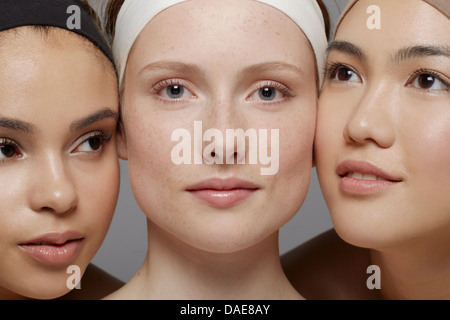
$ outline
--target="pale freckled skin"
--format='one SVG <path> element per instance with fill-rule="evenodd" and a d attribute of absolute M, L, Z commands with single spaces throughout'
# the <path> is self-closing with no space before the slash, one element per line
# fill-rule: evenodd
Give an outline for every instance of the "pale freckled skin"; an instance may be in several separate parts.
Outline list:
<path fill-rule="evenodd" d="M 292 289 L 280 271 L 277 238 L 278 229 L 298 211 L 308 190 L 312 164 L 312 148 L 315 125 L 317 101 L 315 58 L 309 42 L 296 24 L 280 11 L 256 1 L 237 1 L 199 0 L 180 3 L 165 10 L 148 23 L 137 39 L 129 56 L 125 79 L 123 114 L 126 136 L 119 139 L 119 154 L 128 160 L 133 191 L 137 201 L 148 218 L 149 236 L 149 249 L 147 258 L 140 270 L 139 282 L 133 279 L 112 299 L 124 295 L 154 297 L 156 292 L 167 297 L 195 297 L 224 298 L 238 291 L 238 296 L 300 298 Z M 270 176 L 260 175 L 261 165 L 182 164 L 177 166 L 171 162 L 171 151 L 175 144 L 170 140 L 171 132 L 181 128 L 188 130 L 192 138 L 194 121 L 202 121 L 203 131 L 213 128 L 223 131 L 230 129 L 280 130 L 279 153 L 279 172 Z M 258 191 L 242 203 L 220 209 L 198 201 L 188 190 L 189 186 L 212 177 L 235 177 L 259 184 Z M 170 101 L 161 92 L 149 91 L 147 87 L 168 79 L 182 79 L 190 94 L 176 102 Z M 291 89 L 295 94 L 284 92 L 269 107 L 253 95 L 267 80 Z M 171 64 L 194 65 L 195 72 L 183 68 L 166 70 L 160 63 L 167 61 Z M 145 66 L 153 66 L 152 72 L 138 75 Z M 142 287 L 150 282 L 151 287 Z"/>

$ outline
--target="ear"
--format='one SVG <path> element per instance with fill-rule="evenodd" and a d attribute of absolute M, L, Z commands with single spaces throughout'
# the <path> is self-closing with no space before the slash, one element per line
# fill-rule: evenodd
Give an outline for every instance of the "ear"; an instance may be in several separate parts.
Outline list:
<path fill-rule="evenodd" d="M 118 154 L 120 159 L 124 160 L 128 160 L 127 147 L 127 141 L 126 136 L 125 129 L 122 123 L 120 122 L 118 126 L 118 128 L 116 132 L 116 146 Z"/>

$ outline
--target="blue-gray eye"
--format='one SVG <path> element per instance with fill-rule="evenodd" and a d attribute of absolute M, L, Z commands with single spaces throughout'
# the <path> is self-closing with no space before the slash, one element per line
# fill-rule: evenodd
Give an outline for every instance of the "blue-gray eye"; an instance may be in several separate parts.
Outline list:
<path fill-rule="evenodd" d="M 184 88 L 181 86 L 177 85 L 173 85 L 166 88 L 166 90 L 167 96 L 173 99 L 178 99 L 182 97 L 184 92 Z"/>
<path fill-rule="evenodd" d="M 258 94 L 261 99 L 266 101 L 270 101 L 274 100 L 277 96 L 277 90 L 273 88 L 269 87 L 265 87 L 258 90 Z"/>
<path fill-rule="evenodd" d="M 173 84 L 175 85 L 170 85 L 160 91 L 160 95 L 165 98 L 170 99 L 174 99 L 172 100 L 179 99 L 190 98 L 194 95 L 187 89 L 183 86 L 178 84 Z"/>
<path fill-rule="evenodd" d="M 275 87 L 271 86 L 264 86 L 252 93 L 250 97 L 251 101 L 252 100 L 267 102 L 272 102 L 272 101 L 281 99 L 286 96 L 289 92 L 283 92 L 288 90 L 284 88 L 285 87 L 279 89 Z"/>

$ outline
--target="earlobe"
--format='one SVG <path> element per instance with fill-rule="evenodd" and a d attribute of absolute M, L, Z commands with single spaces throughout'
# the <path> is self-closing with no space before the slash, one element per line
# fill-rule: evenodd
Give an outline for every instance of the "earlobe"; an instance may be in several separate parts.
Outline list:
<path fill-rule="evenodd" d="M 122 123 L 120 123 L 117 130 L 116 134 L 116 138 L 117 144 L 116 146 L 119 158 L 123 160 L 128 160 L 127 149 L 127 143 L 125 129 Z"/>

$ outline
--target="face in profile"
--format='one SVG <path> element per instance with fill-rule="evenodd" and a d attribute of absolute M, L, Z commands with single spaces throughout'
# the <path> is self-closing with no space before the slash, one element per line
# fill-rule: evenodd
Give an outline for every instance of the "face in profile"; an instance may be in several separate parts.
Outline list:
<path fill-rule="evenodd" d="M 68 292 L 67 278 L 72 274 L 67 272 L 69 266 L 76 265 L 82 273 L 102 243 L 110 224 L 117 199 L 119 183 L 119 171 L 115 140 L 118 106 L 116 79 L 106 59 L 84 40 L 70 32 L 61 30 L 37 31 L 26 27 L 0 33 L 0 157 L 1 201 L 0 210 L 0 297 L 12 297 L 16 294 L 32 298 L 46 299 L 58 297 Z"/>
<path fill-rule="evenodd" d="M 378 249 L 416 243 L 437 248 L 449 240 L 450 230 L 450 147 L 450 52 L 450 20 L 424 1 L 414 0 L 388 1 L 377 1 L 381 14 L 381 30 L 371 30 L 366 27 L 368 1 L 358 1 L 341 23 L 329 52 L 327 74 L 320 100 L 316 141 L 317 168 L 321 185 L 337 231 L 344 239 L 356 245 Z"/>
<path fill-rule="evenodd" d="M 163 232 L 170 238 L 209 252 L 233 252 L 256 244 L 272 235 L 296 213 L 305 197 L 308 189 L 312 164 L 312 146 L 315 127 L 317 90 L 314 53 L 306 38 L 297 25 L 282 13 L 271 7 L 255 1 L 200 1 L 184 2 L 168 8 L 154 18 L 140 34 L 130 53 L 124 77 L 123 116 L 125 131 L 119 150 L 121 157 L 128 159 L 131 184 L 137 201 L 154 226 L 150 233 Z M 238 131 L 253 132 L 254 136 L 246 138 L 245 148 L 240 148 L 226 140 L 226 130 Z M 277 168 L 270 174 L 260 174 L 271 165 L 262 161 L 262 155 L 272 156 L 272 169 Z M 249 157 L 256 154 L 253 164 Z M 228 12 L 224 20 L 223 12 Z"/>

